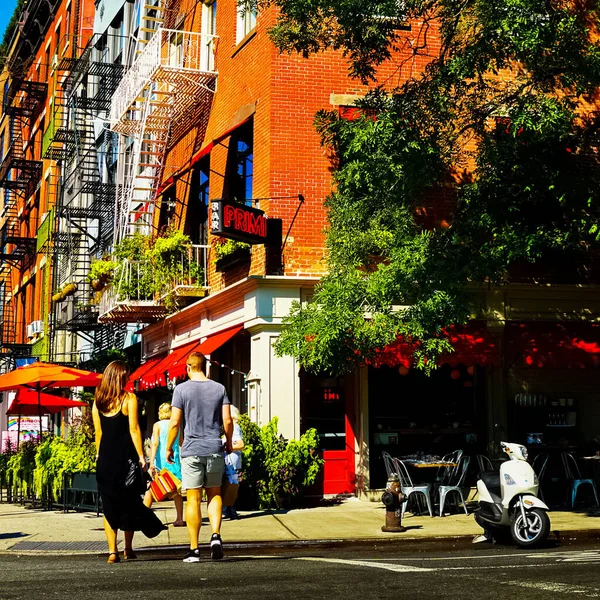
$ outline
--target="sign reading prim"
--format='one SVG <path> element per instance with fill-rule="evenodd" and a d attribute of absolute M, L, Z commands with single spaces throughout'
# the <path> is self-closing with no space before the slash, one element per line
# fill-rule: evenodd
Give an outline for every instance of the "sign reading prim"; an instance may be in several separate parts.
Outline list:
<path fill-rule="evenodd" d="M 251 244 L 263 244 L 267 241 L 268 229 L 268 220 L 263 211 L 247 206 L 224 200 L 216 200 L 211 202 L 211 234 L 233 239 Z"/>

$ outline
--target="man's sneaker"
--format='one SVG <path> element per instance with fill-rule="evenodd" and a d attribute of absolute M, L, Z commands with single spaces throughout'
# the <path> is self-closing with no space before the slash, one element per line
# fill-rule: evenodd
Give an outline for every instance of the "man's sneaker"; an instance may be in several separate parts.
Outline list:
<path fill-rule="evenodd" d="M 218 533 L 213 533 L 211 539 L 210 543 L 211 549 L 211 558 L 214 560 L 219 560 L 223 558 L 223 549 L 221 537 Z"/>
<path fill-rule="evenodd" d="M 490 543 L 494 542 L 491 536 L 487 534 L 483 534 L 475 537 L 472 541 L 473 544 Z"/>
<path fill-rule="evenodd" d="M 194 548 L 196 549 L 190 549 L 183 560 L 183 562 L 192 563 L 196 563 L 200 562 L 200 553 L 198 548 Z"/>

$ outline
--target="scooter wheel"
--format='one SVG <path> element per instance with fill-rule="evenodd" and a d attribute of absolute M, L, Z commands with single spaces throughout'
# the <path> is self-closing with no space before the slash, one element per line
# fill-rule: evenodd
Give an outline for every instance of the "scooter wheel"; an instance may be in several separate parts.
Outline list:
<path fill-rule="evenodd" d="M 511 520 L 511 534 L 515 542 L 521 547 L 526 548 L 530 548 L 539 546 L 547 540 L 550 530 L 550 521 L 546 511 L 538 508 L 533 508 L 526 511 L 524 520 L 521 510 L 517 509 L 514 513 Z"/>

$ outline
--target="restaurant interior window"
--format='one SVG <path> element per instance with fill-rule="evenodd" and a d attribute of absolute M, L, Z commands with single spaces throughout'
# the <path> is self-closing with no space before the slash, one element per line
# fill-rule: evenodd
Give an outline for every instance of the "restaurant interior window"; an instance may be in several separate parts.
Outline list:
<path fill-rule="evenodd" d="M 185 231 L 190 237 L 193 244 L 207 245 L 208 241 L 208 218 L 209 198 L 210 176 L 210 156 L 205 156 L 194 169 L 192 183 L 187 210 L 187 218 Z"/>
<path fill-rule="evenodd" d="M 226 172 L 226 176 L 224 190 L 224 196 L 228 199 L 235 200 L 248 206 L 252 205 L 253 191 L 253 123 L 251 121 L 236 129 L 232 134 L 229 145 Z"/>
<path fill-rule="evenodd" d="M 395 457 L 441 457 L 457 449 L 462 449 L 466 454 L 473 455 L 486 450 L 487 417 L 485 400 L 484 371 L 476 366 L 455 366 L 443 365 L 428 375 L 417 369 L 400 366 L 396 368 L 384 367 L 369 370 L 369 425 L 372 453 L 370 462 L 372 487 L 384 487 L 386 479 L 385 467 L 381 455 L 383 450 Z"/>

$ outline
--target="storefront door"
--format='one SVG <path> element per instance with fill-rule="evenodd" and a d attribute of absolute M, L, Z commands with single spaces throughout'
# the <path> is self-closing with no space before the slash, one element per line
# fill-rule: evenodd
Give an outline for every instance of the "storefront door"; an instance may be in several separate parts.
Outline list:
<path fill-rule="evenodd" d="M 301 427 L 303 432 L 314 427 L 319 435 L 322 455 L 325 462 L 322 477 L 312 492 L 326 495 L 348 493 L 354 493 L 356 488 L 355 479 L 355 436 L 353 427 L 354 415 L 351 390 L 347 379 L 318 376 L 302 372 L 301 377 Z"/>

